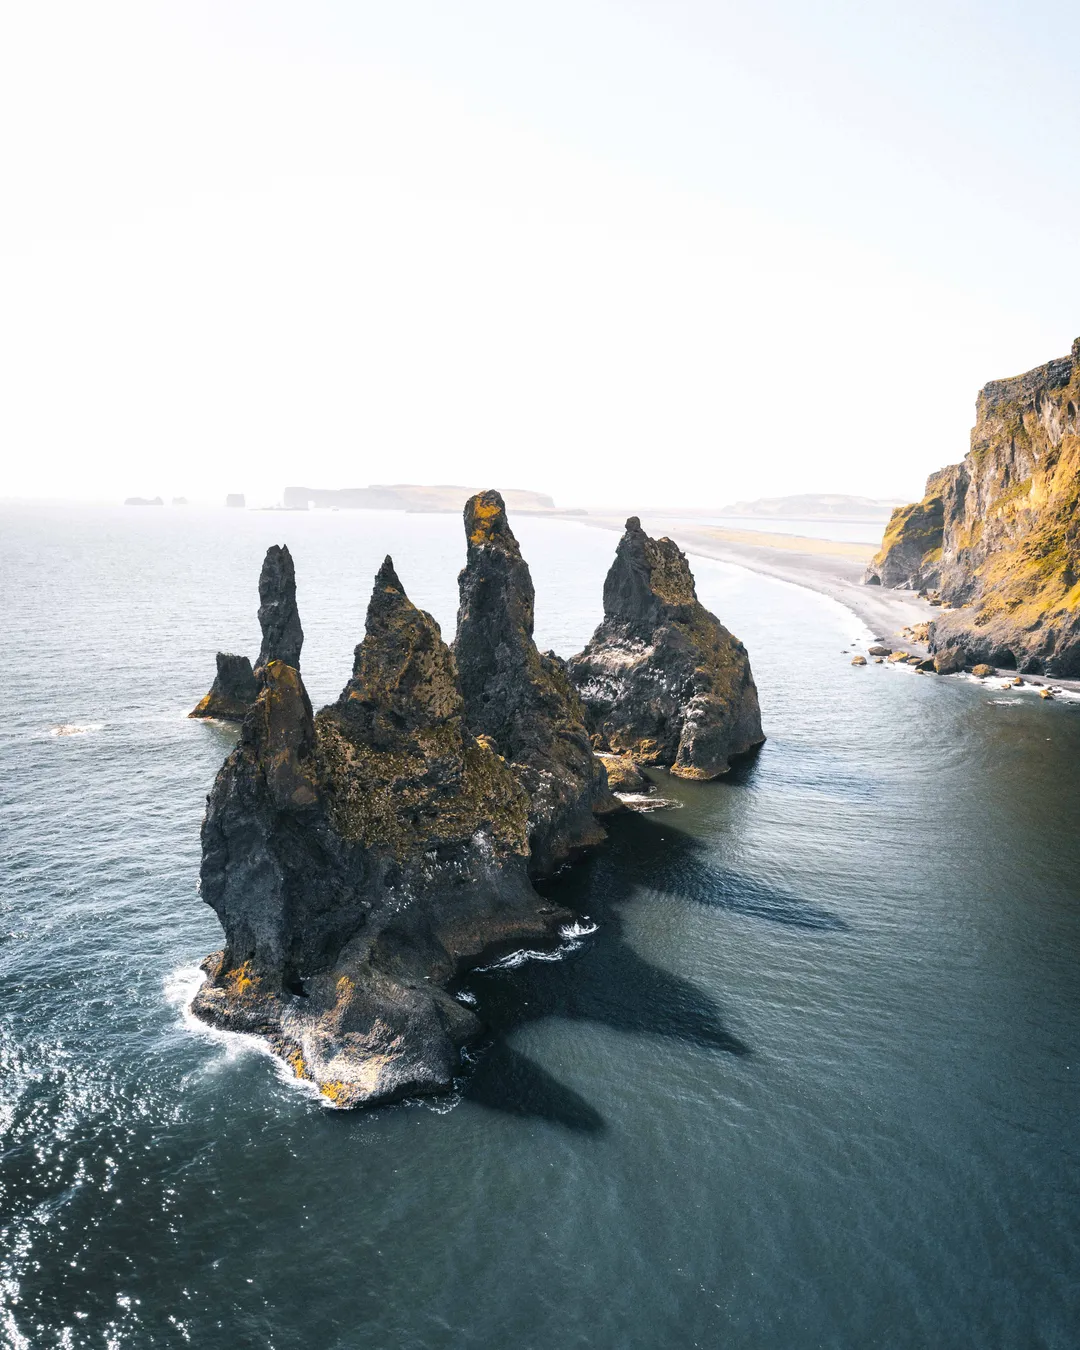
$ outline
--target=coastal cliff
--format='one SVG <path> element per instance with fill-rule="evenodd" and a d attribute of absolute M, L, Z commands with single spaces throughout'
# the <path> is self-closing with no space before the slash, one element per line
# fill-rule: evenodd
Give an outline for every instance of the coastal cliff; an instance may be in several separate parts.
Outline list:
<path fill-rule="evenodd" d="M 262 632 L 262 643 L 254 668 L 246 656 L 218 652 L 216 659 L 217 674 L 210 690 L 188 715 L 193 718 L 242 721 L 258 697 L 261 672 L 271 660 L 278 660 L 297 669 L 304 638 L 296 602 L 294 563 L 287 547 L 275 545 L 267 550 L 260 574 L 258 616 Z"/>
<path fill-rule="evenodd" d="M 865 578 L 869 584 L 937 589 L 942 612 L 931 628 L 930 641 L 940 669 L 979 664 L 1066 677 L 1080 675 L 1080 342 L 1077 338 L 1070 354 L 1019 376 L 988 383 L 978 396 L 976 421 L 966 459 L 931 476 L 923 501 L 895 512 Z"/>
<path fill-rule="evenodd" d="M 643 530 L 637 517 L 629 518 L 604 586 L 604 619 L 585 649 L 568 663 L 569 673 L 585 708 L 587 724 L 599 749 L 628 757 L 637 763 L 670 767 L 672 773 L 687 778 L 712 779 L 727 771 L 730 759 L 764 742 L 758 698 L 745 647 L 697 600 L 695 584 L 684 554 L 671 539 L 652 540 Z"/>

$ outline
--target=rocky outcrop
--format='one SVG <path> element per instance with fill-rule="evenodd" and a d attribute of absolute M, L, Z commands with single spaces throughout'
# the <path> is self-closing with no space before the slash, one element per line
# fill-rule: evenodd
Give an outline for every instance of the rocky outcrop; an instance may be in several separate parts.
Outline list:
<path fill-rule="evenodd" d="M 671 539 L 651 540 L 634 516 L 629 519 L 604 586 L 604 619 L 584 651 L 569 661 L 569 673 L 584 705 L 587 723 L 599 748 L 629 756 L 640 763 L 667 766 L 676 776 L 709 780 L 727 771 L 730 759 L 764 742 L 757 693 L 745 647 L 699 602 L 686 558 Z"/>
<path fill-rule="evenodd" d="M 212 1025 L 261 1035 L 294 1070 L 337 1106 L 359 1105 L 448 1090 L 460 1065 L 460 1048 L 482 1030 L 476 1016 L 446 992 L 448 983 L 468 966 L 527 943 L 547 942 L 570 916 L 540 899 L 528 880 L 530 798 L 503 759 L 469 732 L 453 659 L 433 619 L 410 604 L 388 558 L 377 578 L 352 676 L 337 702 L 314 717 L 298 669 L 272 657 L 263 668 L 260 695 L 210 795 L 203 831 L 202 895 L 222 919 L 227 947 L 206 963 L 208 979 L 193 1001 L 194 1012 Z"/>
<path fill-rule="evenodd" d="M 295 572 L 292 557 L 287 547 L 274 545 L 266 553 L 259 581 L 260 604 L 258 616 L 262 632 L 262 642 L 256 665 L 256 670 L 274 659 L 298 669 L 304 634 L 301 625 L 296 600 Z"/>
<path fill-rule="evenodd" d="M 531 866 L 534 875 L 546 875 L 575 852 L 604 838 L 593 812 L 613 808 L 602 763 L 594 757 L 583 710 L 562 660 L 552 652 L 540 653 L 534 641 L 534 590 L 530 574 L 509 524 L 501 494 L 489 490 L 471 497 L 464 510 L 468 561 L 459 576 L 460 600 L 454 649 L 469 731 L 488 742 L 513 768 L 530 799 L 528 828 Z"/>
<path fill-rule="evenodd" d="M 210 718 L 224 720 L 242 721 L 258 696 L 258 688 L 249 657 L 219 652 L 216 657 L 217 672 L 211 689 L 188 715 L 193 718 Z"/>
<path fill-rule="evenodd" d="M 944 527 L 944 496 L 955 473 L 956 465 L 930 475 L 927 481 L 924 497 L 921 501 L 894 509 L 887 526 L 881 548 L 867 567 L 864 583 L 917 591 L 938 586 Z"/>
<path fill-rule="evenodd" d="M 378 573 L 351 676 L 336 701 L 314 715 L 298 666 L 302 640 L 291 557 L 285 549 L 271 549 L 259 584 L 263 646 L 252 679 L 258 692 L 208 798 L 202 833 L 201 893 L 225 929 L 225 948 L 203 962 L 207 977 L 192 1003 L 194 1013 L 212 1026 L 258 1036 L 335 1107 L 360 1106 L 449 1090 L 461 1068 L 461 1049 L 485 1031 L 476 1013 L 452 996 L 454 981 L 470 969 L 524 946 L 555 945 L 572 915 L 540 896 L 531 884 L 577 850 L 604 837 L 593 813 L 614 807 L 603 759 L 637 785 L 638 770 L 627 759 L 594 753 L 583 708 L 562 661 L 535 649 L 532 582 L 497 493 L 481 493 L 466 508 L 468 548 L 454 651 L 447 646 L 434 619 L 411 604 L 388 557 Z M 615 568 L 659 555 L 640 595 L 615 578 L 615 610 L 647 611 L 652 654 L 638 650 L 631 692 L 649 689 L 657 707 L 677 707 L 681 729 L 672 759 L 687 749 L 683 772 L 706 777 L 716 770 L 720 729 L 727 754 L 761 736 L 744 649 L 697 603 L 683 557 L 666 540 L 623 552 Z"/>
<path fill-rule="evenodd" d="M 260 603 L 258 616 L 262 632 L 262 642 L 254 670 L 248 657 L 224 653 L 217 653 L 217 673 L 211 689 L 188 716 L 192 717 L 242 721 L 258 697 L 260 672 L 274 659 L 298 669 L 303 637 L 296 600 L 294 563 L 287 547 L 274 545 L 266 552 L 259 580 Z"/>
<path fill-rule="evenodd" d="M 931 647 L 948 669 L 977 664 L 1068 676 L 1080 673 L 1080 341 L 1075 341 L 1070 354 L 1012 379 L 991 382 L 980 392 L 970 450 L 963 462 L 932 476 L 924 501 L 895 513 L 868 578 L 887 585 L 936 586 L 944 603 L 931 632 Z"/>

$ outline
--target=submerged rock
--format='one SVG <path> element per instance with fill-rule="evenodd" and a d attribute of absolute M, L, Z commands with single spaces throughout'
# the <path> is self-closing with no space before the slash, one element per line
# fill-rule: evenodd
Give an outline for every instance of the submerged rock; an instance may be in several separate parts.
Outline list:
<path fill-rule="evenodd" d="M 245 656 L 219 652 L 216 658 L 217 672 L 211 689 L 188 715 L 193 718 L 207 718 L 242 721 L 258 696 L 258 685 L 253 672 L 250 660 Z"/>
<path fill-rule="evenodd" d="M 454 648 L 468 727 L 474 735 L 484 737 L 513 768 L 530 797 L 529 836 L 532 872 L 545 876 L 580 848 L 597 843 L 605 836 L 593 812 L 614 809 L 602 763 L 594 757 L 582 707 L 563 661 L 552 652 L 539 653 L 534 640 L 534 587 L 498 492 L 486 491 L 469 498 L 464 511 L 468 561 L 459 576 L 459 607 Z"/>
<path fill-rule="evenodd" d="M 645 764 L 668 765 L 677 776 L 710 780 L 727 771 L 730 759 L 764 742 L 757 693 L 745 647 L 699 602 L 686 558 L 671 539 L 651 540 L 636 517 L 629 518 L 604 587 L 604 619 L 583 652 L 571 659 L 568 671 L 584 705 L 588 726 L 605 748 Z"/>
<path fill-rule="evenodd" d="M 298 669 L 272 657 L 263 668 L 261 693 L 210 795 L 203 831 L 202 895 L 222 919 L 227 947 L 206 963 L 208 979 L 193 1001 L 194 1013 L 216 1026 L 261 1035 L 294 1070 L 337 1106 L 353 1106 L 448 1090 L 460 1065 L 460 1048 L 482 1030 L 477 1017 L 446 992 L 448 983 L 472 964 L 528 943 L 549 942 L 570 915 L 541 900 L 527 879 L 529 797 L 503 759 L 469 733 L 453 660 L 433 618 L 410 604 L 388 558 L 379 572 L 352 675 L 337 702 L 314 717 Z"/>

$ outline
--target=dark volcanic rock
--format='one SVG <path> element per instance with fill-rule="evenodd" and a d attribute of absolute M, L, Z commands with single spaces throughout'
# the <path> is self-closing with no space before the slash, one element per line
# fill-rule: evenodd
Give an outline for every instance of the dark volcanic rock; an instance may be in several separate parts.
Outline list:
<path fill-rule="evenodd" d="M 594 756 L 582 709 L 563 661 L 551 652 L 540 654 L 533 639 L 534 591 L 529 571 L 507 520 L 503 499 L 497 491 L 477 493 L 466 505 L 467 562 L 459 577 L 460 600 L 454 649 L 468 725 L 474 735 L 487 737 L 501 756 L 509 762 L 530 796 L 529 831 L 532 871 L 537 875 L 547 874 L 576 850 L 599 841 L 604 835 L 592 812 L 614 808 L 602 763 Z"/>
<path fill-rule="evenodd" d="M 1035 673 L 1080 674 L 1080 339 L 1076 339 L 1069 354 L 1015 377 L 990 382 L 979 392 L 969 451 L 963 462 L 930 477 L 924 500 L 895 512 L 866 578 L 888 585 L 933 586 L 939 590 L 940 612 L 930 635 L 930 645 L 949 665 L 957 659 Z"/>
<path fill-rule="evenodd" d="M 259 581 L 260 604 L 258 616 L 262 631 L 262 644 L 255 666 L 256 670 L 274 659 L 299 669 L 300 654 L 303 642 L 303 634 L 296 602 L 295 575 L 293 561 L 287 547 L 274 545 L 266 553 Z"/>
<path fill-rule="evenodd" d="M 262 669 L 262 691 L 210 795 L 203 831 L 202 893 L 226 929 L 226 950 L 205 963 L 209 978 L 194 1000 L 194 1012 L 214 1025 L 257 1034 L 337 1106 L 352 1106 L 447 1090 L 460 1066 L 460 1048 L 482 1030 L 477 1017 L 450 996 L 445 986 L 468 966 L 527 943 L 549 941 L 569 915 L 543 902 L 527 879 L 529 798 L 503 759 L 469 733 L 453 660 L 433 619 L 410 604 L 388 558 L 378 576 L 352 677 L 337 702 L 313 717 L 298 669 L 272 656 Z"/>
<path fill-rule="evenodd" d="M 250 660 L 244 656 L 219 652 L 216 657 L 217 673 L 211 689 L 188 716 L 195 718 L 211 718 L 227 720 L 242 721 L 258 695 L 258 685 L 253 672 Z"/>
<path fill-rule="evenodd" d="M 602 746 L 643 763 L 670 766 L 673 774 L 709 780 L 727 771 L 730 758 L 763 742 L 757 693 L 745 648 L 697 600 L 693 578 L 684 555 L 670 539 L 651 540 L 634 516 L 629 519 L 604 586 L 604 619 L 584 651 L 569 661 L 569 673 L 585 707 L 588 726 Z"/>
<path fill-rule="evenodd" d="M 247 657 L 223 653 L 217 655 L 217 673 L 211 690 L 188 716 L 242 721 L 257 698 L 263 671 L 269 662 L 277 659 L 298 670 L 303 637 L 296 601 L 294 566 L 288 547 L 275 545 L 269 548 L 263 562 L 259 584 L 260 605 L 258 615 L 262 631 L 262 644 L 254 669 Z"/>

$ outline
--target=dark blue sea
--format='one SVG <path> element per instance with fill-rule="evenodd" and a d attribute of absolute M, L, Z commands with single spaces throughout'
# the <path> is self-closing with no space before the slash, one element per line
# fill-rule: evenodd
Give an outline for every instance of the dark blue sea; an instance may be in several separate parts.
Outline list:
<path fill-rule="evenodd" d="M 850 613 L 812 592 L 695 558 L 700 596 L 749 646 L 769 742 L 724 781 L 702 785 L 656 776 L 666 808 L 616 820 L 607 845 L 549 885 L 593 927 L 560 961 L 527 960 L 474 975 L 469 985 L 493 1033 L 455 1098 L 355 1114 L 325 1109 L 256 1047 L 193 1028 L 185 1013 L 200 958 L 220 945 L 218 922 L 196 893 L 204 799 L 235 732 L 185 717 L 210 682 L 217 648 L 256 654 L 257 573 L 267 544 L 287 542 L 296 560 L 306 682 L 316 705 L 335 697 L 348 674 L 376 568 L 389 551 L 411 596 L 452 633 L 464 536 L 455 516 L 10 506 L 0 511 L 0 556 L 6 661 L 0 805 L 0 1345 L 16 1350 L 196 1347 L 200 1350 L 714 1350 L 1076 1350 L 1080 1333 L 1080 705 L 986 683 L 848 663 L 866 634 Z M 539 643 L 571 655 L 595 626 L 615 534 L 526 517 L 514 523 L 536 580 Z"/>

